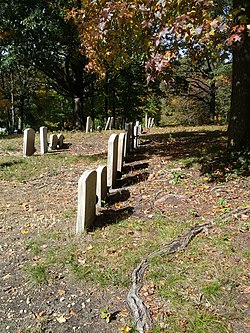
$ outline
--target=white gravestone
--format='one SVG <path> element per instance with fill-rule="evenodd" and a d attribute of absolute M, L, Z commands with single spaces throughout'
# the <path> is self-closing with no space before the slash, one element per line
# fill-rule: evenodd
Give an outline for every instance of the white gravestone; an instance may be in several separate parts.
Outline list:
<path fill-rule="evenodd" d="M 48 149 L 47 131 L 47 127 L 43 126 L 41 127 L 40 128 L 40 151 L 42 155 L 46 153 L 47 153 Z"/>
<path fill-rule="evenodd" d="M 110 126 L 111 118 L 112 117 L 108 117 L 105 127 L 105 130 L 108 130 Z"/>
<path fill-rule="evenodd" d="M 148 116 L 146 112 L 145 117 L 144 123 L 146 129 L 148 126 Z"/>
<path fill-rule="evenodd" d="M 107 186 L 113 188 L 115 184 L 117 177 L 117 164 L 118 144 L 118 134 L 111 134 L 111 135 L 108 141 L 108 150 L 107 169 Z"/>
<path fill-rule="evenodd" d="M 33 155 L 36 150 L 35 147 L 35 131 L 31 128 L 29 128 L 24 130 L 23 145 L 23 155 L 25 156 L 29 156 Z"/>
<path fill-rule="evenodd" d="M 151 122 L 151 118 L 148 118 L 148 123 L 147 128 L 150 128 Z"/>
<path fill-rule="evenodd" d="M 78 182 L 78 206 L 77 215 L 76 230 L 76 234 L 80 234 L 84 231 L 88 230 L 93 224 L 95 220 L 96 214 L 96 184 L 97 174 L 95 170 L 88 170 L 83 173 Z"/>
<path fill-rule="evenodd" d="M 50 137 L 50 143 L 49 145 L 50 149 L 54 150 L 57 149 L 58 139 L 57 135 L 55 134 L 51 134 Z"/>
<path fill-rule="evenodd" d="M 97 201 L 97 206 L 100 207 L 104 204 L 103 203 L 107 196 L 107 166 L 100 166 L 96 169 L 97 175 L 96 191 Z"/>
<path fill-rule="evenodd" d="M 121 133 L 119 134 L 118 143 L 118 149 L 117 166 L 117 170 L 118 172 L 122 172 L 123 165 L 124 159 L 124 148 L 126 136 L 126 133 Z"/>

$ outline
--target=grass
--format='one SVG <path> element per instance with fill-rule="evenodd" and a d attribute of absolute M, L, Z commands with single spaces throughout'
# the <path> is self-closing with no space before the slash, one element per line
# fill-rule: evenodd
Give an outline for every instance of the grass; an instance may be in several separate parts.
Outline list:
<path fill-rule="evenodd" d="M 221 223 L 220 227 L 221 229 L 213 238 L 209 238 L 203 235 L 199 236 L 192 241 L 186 250 L 167 257 L 159 257 L 155 258 L 151 261 L 149 270 L 146 279 L 146 283 L 154 285 L 157 293 L 168 306 L 171 310 L 167 322 L 167 332 L 196 332 L 194 333 L 214 332 L 218 333 L 231 332 L 228 328 L 228 319 L 232 316 L 236 315 L 234 311 L 235 301 L 234 295 L 237 283 L 243 274 L 243 261 L 238 259 L 246 257 L 236 247 L 232 252 L 232 246 L 231 242 L 225 239 L 225 233 L 222 231 L 227 227 L 226 223 Z M 154 332 L 163 332 L 158 327 Z M 237 267 L 235 267 L 235 262 L 238 262 Z"/>
<path fill-rule="evenodd" d="M 36 178 L 44 174 L 51 174 L 56 173 L 65 168 L 68 168 L 72 165 L 79 165 L 79 169 L 96 162 L 103 163 L 105 161 L 102 157 L 94 156 L 95 157 L 87 156 L 69 156 L 65 154 L 56 155 L 50 154 L 42 156 L 20 157 L 13 158 L 12 156 L 8 156 L 0 157 L 0 174 L 3 180 L 7 181 L 12 180 L 20 182 L 26 181 L 32 178 Z"/>

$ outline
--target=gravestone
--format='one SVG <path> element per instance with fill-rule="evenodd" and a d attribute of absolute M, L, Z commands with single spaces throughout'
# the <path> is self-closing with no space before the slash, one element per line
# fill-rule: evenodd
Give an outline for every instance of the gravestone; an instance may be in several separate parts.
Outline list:
<path fill-rule="evenodd" d="M 130 122 L 130 136 L 131 134 L 130 139 L 130 151 L 132 152 L 134 148 L 134 126 L 133 122 Z"/>
<path fill-rule="evenodd" d="M 28 128 L 24 130 L 23 145 L 23 155 L 25 156 L 29 156 L 33 155 L 36 150 L 35 147 L 35 132 L 32 128 Z"/>
<path fill-rule="evenodd" d="M 58 139 L 57 135 L 55 134 L 51 134 L 50 137 L 50 143 L 49 145 L 50 149 L 54 150 L 57 149 Z"/>
<path fill-rule="evenodd" d="M 96 184 L 97 174 L 95 170 L 88 170 L 83 173 L 78 182 L 78 206 L 77 215 L 76 230 L 76 234 L 80 234 L 84 231 L 89 229 L 93 224 L 95 220 L 96 214 Z"/>
<path fill-rule="evenodd" d="M 121 133 L 119 134 L 118 143 L 118 147 L 117 164 L 117 170 L 120 174 L 122 171 L 124 159 L 124 148 L 126 136 L 126 133 Z"/>
<path fill-rule="evenodd" d="M 114 117 L 111 117 L 110 120 L 109 128 L 111 131 L 114 126 Z"/>
<path fill-rule="evenodd" d="M 133 150 L 133 124 L 131 121 L 130 123 L 126 123 L 125 126 L 125 130 L 127 133 L 127 146 L 126 144 L 127 150 L 127 154 L 132 152 Z"/>
<path fill-rule="evenodd" d="M 137 149 L 139 145 L 139 126 L 135 125 L 137 126 L 134 126 L 133 131 L 134 129 L 133 134 L 134 132 L 134 137 L 133 141 L 134 145 L 134 149 Z"/>
<path fill-rule="evenodd" d="M 59 149 L 62 149 L 63 147 L 64 142 L 63 144 L 64 138 L 63 134 L 58 134 L 57 136 L 58 142 L 57 142 Z"/>
<path fill-rule="evenodd" d="M 127 140 L 128 136 L 128 134 L 126 131 L 125 133 L 124 148 L 124 156 L 123 154 L 124 158 L 125 161 L 128 155 L 128 147 L 127 149 L 128 145 L 128 138 Z"/>
<path fill-rule="evenodd" d="M 108 150 L 107 169 L 107 186 L 113 188 L 115 184 L 117 177 L 117 164 L 118 144 L 118 134 L 111 134 L 111 135 L 108 141 Z"/>
<path fill-rule="evenodd" d="M 86 133 L 93 132 L 93 122 L 90 116 L 87 117 L 86 126 Z"/>
<path fill-rule="evenodd" d="M 105 127 L 105 130 L 109 129 L 111 120 L 111 117 L 108 117 Z"/>
<path fill-rule="evenodd" d="M 41 126 L 39 132 L 40 130 L 40 151 L 42 155 L 46 153 L 47 153 L 48 149 L 47 131 L 47 127 L 43 126 Z"/>
<path fill-rule="evenodd" d="M 97 175 L 96 191 L 97 201 L 97 206 L 100 207 L 104 204 L 103 203 L 107 196 L 107 166 L 100 166 L 96 169 Z"/>
<path fill-rule="evenodd" d="M 146 112 L 145 117 L 144 124 L 145 128 L 148 128 L 148 116 Z"/>
<path fill-rule="evenodd" d="M 148 123 L 147 128 L 150 128 L 151 124 L 151 118 L 148 118 Z"/>

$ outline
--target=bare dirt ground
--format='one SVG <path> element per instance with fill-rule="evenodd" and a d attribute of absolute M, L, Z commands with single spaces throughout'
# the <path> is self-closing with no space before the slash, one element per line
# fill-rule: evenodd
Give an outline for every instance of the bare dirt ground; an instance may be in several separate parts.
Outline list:
<path fill-rule="evenodd" d="M 131 320 L 126 301 L 127 288 L 107 287 L 104 290 L 93 285 L 69 279 L 67 271 L 49 273 L 54 276 L 53 281 L 31 286 L 24 269 L 25 265 L 30 259 L 30 251 L 26 244 L 40 233 L 52 234 L 56 232 L 73 235 L 75 219 L 74 213 L 77 203 L 77 182 L 83 170 L 83 164 L 68 168 L 58 165 L 58 170 L 41 174 L 37 177 L 20 182 L 14 180 L 0 181 L 0 217 L 1 221 L 0 266 L 1 275 L 0 308 L 0 332 L 5 333 L 44 332 L 48 333 L 85 332 L 93 333 L 104 332 L 127 332 L 121 328 Z M 208 163 L 194 164 L 196 160 L 207 157 L 210 153 L 207 147 L 220 142 L 223 133 L 216 131 L 212 133 L 199 131 L 182 133 L 180 130 L 170 136 L 153 129 L 142 135 L 142 144 L 138 151 L 131 155 L 125 165 L 122 177 L 117 183 L 117 187 L 127 195 L 125 200 L 120 200 L 118 208 L 114 203 L 103 219 L 117 219 L 121 210 L 126 210 L 134 217 L 150 220 L 155 212 L 166 218 L 175 217 L 180 221 L 192 218 L 201 218 L 205 221 L 215 220 L 223 212 L 232 212 L 235 216 L 234 222 L 228 225 L 233 242 L 244 251 L 250 251 L 249 221 L 250 195 L 249 174 L 243 172 L 239 175 L 225 178 L 220 168 Z M 68 156 L 88 155 L 95 156 L 105 156 L 107 152 L 107 142 L 108 134 L 99 135 L 93 134 L 80 141 L 72 141 L 67 151 Z M 247 333 L 250 329 L 250 303 L 249 274 L 237 287 L 238 307 L 244 315 L 239 319 L 231 320 L 231 333 Z M 112 309 L 112 313 L 118 313 L 109 324 L 100 317 L 100 308 L 108 304 Z M 92 234 L 79 241 L 87 244 Z M 211 177 L 212 172 L 217 178 L 215 182 Z M 246 209 L 238 211 L 241 206 Z M 0 152 L 2 156 L 7 153 Z"/>

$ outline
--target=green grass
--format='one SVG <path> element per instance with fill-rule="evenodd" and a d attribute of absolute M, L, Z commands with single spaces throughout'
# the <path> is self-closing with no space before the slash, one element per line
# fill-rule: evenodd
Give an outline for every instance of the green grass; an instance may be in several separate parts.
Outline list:
<path fill-rule="evenodd" d="M 29 179 L 36 178 L 45 174 L 52 174 L 60 171 L 65 168 L 69 169 L 72 165 L 73 166 L 79 165 L 79 168 L 99 162 L 100 163 L 104 163 L 105 159 L 101 157 L 95 156 L 69 156 L 65 154 L 47 154 L 43 156 L 38 156 L 36 155 L 28 157 L 18 157 L 6 156 L 0 157 L 0 175 L 3 180 L 13 180 L 21 182 Z"/>

